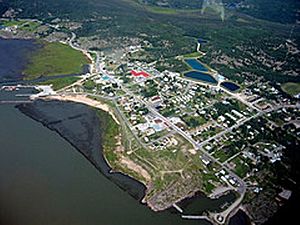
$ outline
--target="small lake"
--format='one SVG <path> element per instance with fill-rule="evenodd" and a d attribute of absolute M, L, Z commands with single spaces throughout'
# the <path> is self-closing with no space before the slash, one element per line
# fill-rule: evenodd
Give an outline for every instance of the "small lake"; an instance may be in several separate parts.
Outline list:
<path fill-rule="evenodd" d="M 239 90 L 240 88 L 241 87 L 236 84 L 232 82 L 224 81 L 226 82 L 223 82 L 222 81 L 221 86 L 227 89 L 232 92 L 235 92 Z"/>
<path fill-rule="evenodd" d="M 4 39 L 0 38 L 0 83 L 8 81 L 12 81 L 21 80 L 23 76 L 22 77 L 22 72 L 25 68 L 28 62 L 29 54 L 38 49 L 39 45 L 33 40 L 28 40 L 8 39 Z"/>
<path fill-rule="evenodd" d="M 208 68 L 206 67 L 199 61 L 196 59 L 192 58 L 190 59 L 185 59 L 185 62 L 191 67 L 195 70 L 206 72 L 208 72 Z"/>
<path fill-rule="evenodd" d="M 197 71 L 189 71 L 191 72 L 186 72 L 184 75 L 185 77 L 190 78 L 204 82 L 209 83 L 215 85 L 218 83 L 216 79 L 212 76 L 208 74 Z"/>

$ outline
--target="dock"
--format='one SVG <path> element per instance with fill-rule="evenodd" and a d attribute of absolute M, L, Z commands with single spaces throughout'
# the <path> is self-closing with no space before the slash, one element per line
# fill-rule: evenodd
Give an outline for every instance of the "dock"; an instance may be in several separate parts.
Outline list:
<path fill-rule="evenodd" d="M 0 104 L 16 104 L 29 103 L 33 103 L 33 101 L 27 100 L 22 100 L 24 101 L 20 100 L 19 101 L 9 100 L 2 100 L 4 101 L 0 101 Z"/>
<path fill-rule="evenodd" d="M 183 213 L 183 209 L 182 209 L 175 203 L 174 202 L 173 206 L 178 212 Z"/>
<path fill-rule="evenodd" d="M 180 217 L 184 219 L 199 220 L 208 220 L 210 219 L 206 216 L 198 215 L 183 215 Z"/>

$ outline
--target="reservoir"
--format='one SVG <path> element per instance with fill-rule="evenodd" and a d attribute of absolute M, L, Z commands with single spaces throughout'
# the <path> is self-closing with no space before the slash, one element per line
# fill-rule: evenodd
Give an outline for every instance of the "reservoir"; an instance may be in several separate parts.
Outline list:
<path fill-rule="evenodd" d="M 196 59 L 192 58 L 188 59 L 185 59 L 185 62 L 191 67 L 195 70 L 206 72 L 208 72 L 208 69 L 201 63 Z"/>
<path fill-rule="evenodd" d="M 232 92 L 235 92 L 239 90 L 240 88 L 241 87 L 236 84 L 232 82 L 225 81 L 220 84 L 220 85 L 225 88 Z"/>
<path fill-rule="evenodd" d="M 185 77 L 194 79 L 195 80 L 200 80 L 198 81 L 209 83 L 215 85 L 218 83 L 216 79 L 212 76 L 208 74 L 197 71 L 189 71 L 191 72 L 186 72 L 184 75 Z"/>

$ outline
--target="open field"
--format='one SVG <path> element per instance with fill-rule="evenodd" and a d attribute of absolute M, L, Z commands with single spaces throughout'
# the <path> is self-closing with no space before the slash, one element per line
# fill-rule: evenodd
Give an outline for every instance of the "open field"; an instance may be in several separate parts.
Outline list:
<path fill-rule="evenodd" d="M 47 80 L 48 81 L 41 82 L 38 84 L 45 85 L 52 85 L 53 90 L 55 90 L 55 91 L 60 89 L 64 87 L 66 87 L 74 83 L 80 79 L 79 77 L 62 77 L 64 78 L 59 78 Z"/>
<path fill-rule="evenodd" d="M 61 75 L 74 74 L 80 74 L 83 70 L 83 66 L 89 63 L 88 59 L 80 52 L 73 49 L 69 46 L 61 43 L 43 43 L 43 47 L 36 52 L 31 56 L 30 63 L 23 73 L 24 73 L 26 80 L 32 80 L 40 77 Z"/>
<path fill-rule="evenodd" d="M 26 23 L 26 21 L 10 20 L 11 21 L 6 20 L 5 21 L 1 21 L 0 24 L 6 27 L 19 26 L 20 26 Z"/>
<path fill-rule="evenodd" d="M 21 20 L 2 20 L 1 22 L 0 20 L 0 25 L 2 25 L 6 27 L 12 27 L 17 26 L 20 30 L 32 32 L 38 28 L 41 24 L 37 22 L 33 21 Z"/>
<path fill-rule="evenodd" d="M 289 83 L 285 83 L 281 85 L 282 90 L 288 94 L 292 96 L 296 95 L 300 93 L 300 83 L 299 83 L 287 82 Z"/>

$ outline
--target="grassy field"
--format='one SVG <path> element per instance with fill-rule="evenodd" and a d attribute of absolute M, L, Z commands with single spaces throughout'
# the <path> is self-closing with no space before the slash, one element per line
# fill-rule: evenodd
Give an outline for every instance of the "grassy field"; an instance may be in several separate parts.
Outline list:
<path fill-rule="evenodd" d="M 20 20 L 2 20 L 4 21 L 0 21 L 0 25 L 2 25 L 6 27 L 18 26 L 20 29 L 21 30 L 32 32 L 37 29 L 40 25 L 40 23 L 34 21 Z"/>
<path fill-rule="evenodd" d="M 6 27 L 19 26 L 24 25 L 22 24 L 26 23 L 26 21 L 20 20 L 21 21 L 17 20 L 13 20 L 9 21 L 1 21 L 0 24 Z"/>
<path fill-rule="evenodd" d="M 21 27 L 20 29 L 26 31 L 30 32 L 34 32 L 41 24 L 37 22 L 31 21 L 24 23 Z"/>
<path fill-rule="evenodd" d="M 234 170 L 237 175 L 242 178 L 244 178 L 246 175 L 249 169 L 248 165 L 246 164 L 245 163 L 241 157 L 239 156 L 238 156 L 231 161 L 236 165 Z"/>
<path fill-rule="evenodd" d="M 103 134 L 103 146 L 106 158 L 107 158 L 108 162 L 115 162 L 117 158 L 117 155 L 115 154 L 116 142 L 116 136 L 120 135 L 119 134 L 119 127 L 118 125 L 108 113 L 100 110 L 97 110 L 97 114 L 99 118 L 101 121 L 102 127 L 104 131 Z"/>
<path fill-rule="evenodd" d="M 43 47 L 32 55 L 30 62 L 28 66 L 23 73 L 26 80 L 32 80 L 41 77 L 60 75 L 74 74 L 78 74 L 82 73 L 83 66 L 89 63 L 88 59 L 80 52 L 73 49 L 69 46 L 61 43 L 43 43 Z"/>
<path fill-rule="evenodd" d="M 39 84 L 44 85 L 50 85 L 52 84 L 53 91 L 54 89 L 55 91 L 68 86 L 74 83 L 80 79 L 79 77 L 63 77 L 65 78 L 61 78 L 51 79 L 44 82 L 40 82 Z"/>
<path fill-rule="evenodd" d="M 191 53 L 183 55 L 184 58 L 197 58 L 202 56 L 203 55 L 199 52 L 195 52 Z"/>
<path fill-rule="evenodd" d="M 288 94 L 292 96 L 296 95 L 300 93 L 300 83 L 299 83 L 287 82 L 289 83 L 285 83 L 281 85 L 282 90 Z"/>

